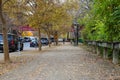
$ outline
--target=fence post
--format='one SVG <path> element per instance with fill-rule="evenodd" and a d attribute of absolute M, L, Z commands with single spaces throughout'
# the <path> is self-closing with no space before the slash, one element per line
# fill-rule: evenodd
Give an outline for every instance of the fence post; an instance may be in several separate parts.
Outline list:
<path fill-rule="evenodd" d="M 113 49 L 113 61 L 111 61 L 115 64 L 118 64 L 119 60 L 118 59 L 119 50 L 115 49 Z"/>
<path fill-rule="evenodd" d="M 103 50 L 103 58 L 106 59 L 108 58 L 107 48 L 105 47 Z"/>
<path fill-rule="evenodd" d="M 99 47 L 98 45 L 97 47 L 97 55 L 99 55 L 100 54 Z"/>

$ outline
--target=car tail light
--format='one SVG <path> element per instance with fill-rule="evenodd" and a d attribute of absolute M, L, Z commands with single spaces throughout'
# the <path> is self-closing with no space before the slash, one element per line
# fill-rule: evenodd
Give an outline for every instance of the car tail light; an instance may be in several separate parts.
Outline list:
<path fill-rule="evenodd" d="M 14 41 L 12 39 L 11 44 L 12 45 L 14 45 Z"/>

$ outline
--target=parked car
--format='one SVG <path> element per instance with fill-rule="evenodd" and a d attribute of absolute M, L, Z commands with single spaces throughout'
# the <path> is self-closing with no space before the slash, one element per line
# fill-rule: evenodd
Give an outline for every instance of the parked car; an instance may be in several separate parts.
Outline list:
<path fill-rule="evenodd" d="M 24 37 L 24 42 L 30 42 L 31 41 L 30 37 Z"/>
<path fill-rule="evenodd" d="M 54 38 L 52 37 L 50 38 L 51 42 L 54 42 Z"/>
<path fill-rule="evenodd" d="M 10 33 L 6 34 L 8 35 L 8 43 L 9 51 L 14 51 L 18 50 L 18 45 L 19 43 L 17 42 L 20 42 L 20 50 L 23 50 L 23 43 L 19 38 L 18 36 Z M 0 33 L 0 50 L 3 51 L 3 46 L 4 44 L 3 39 L 3 35 L 4 34 Z"/>
<path fill-rule="evenodd" d="M 23 43 L 24 43 L 24 38 L 20 37 L 19 38 L 18 40 Z"/>
<path fill-rule="evenodd" d="M 32 38 L 30 42 L 30 47 L 37 47 L 38 46 L 38 42 L 37 38 Z"/>
<path fill-rule="evenodd" d="M 30 47 L 37 47 L 38 45 L 38 40 L 36 39 L 32 39 L 30 43 Z M 40 40 L 42 45 L 48 45 L 49 43 L 48 39 L 46 38 L 41 38 L 41 40 Z"/>
<path fill-rule="evenodd" d="M 41 38 L 41 44 L 44 45 L 48 45 L 49 43 L 48 39 L 46 38 Z"/>
<path fill-rule="evenodd" d="M 58 40 L 59 42 L 63 42 L 63 38 L 59 38 Z"/>

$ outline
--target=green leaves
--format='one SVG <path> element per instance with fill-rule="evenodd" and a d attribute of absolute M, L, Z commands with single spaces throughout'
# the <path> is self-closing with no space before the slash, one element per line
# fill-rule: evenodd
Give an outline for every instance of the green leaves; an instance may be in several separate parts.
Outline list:
<path fill-rule="evenodd" d="M 86 16 L 84 16 L 82 23 L 84 23 L 86 27 L 84 28 L 85 32 L 83 32 L 84 34 L 88 33 L 90 35 L 86 35 L 90 38 L 89 39 L 109 41 L 120 41 L 120 5 L 119 0 L 94 0 L 93 3 L 94 3 L 89 12 Z M 90 26 L 94 26 L 95 27 L 90 27 Z M 93 33 L 90 33 L 91 32 Z"/>

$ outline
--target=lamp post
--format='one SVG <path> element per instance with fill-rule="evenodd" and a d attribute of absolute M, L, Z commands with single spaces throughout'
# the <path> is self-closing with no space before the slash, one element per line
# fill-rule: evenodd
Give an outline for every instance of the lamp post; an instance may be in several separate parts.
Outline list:
<path fill-rule="evenodd" d="M 74 42 L 75 46 L 78 46 L 78 37 L 79 39 L 78 34 L 78 23 L 74 22 L 74 33 L 75 37 Z"/>

